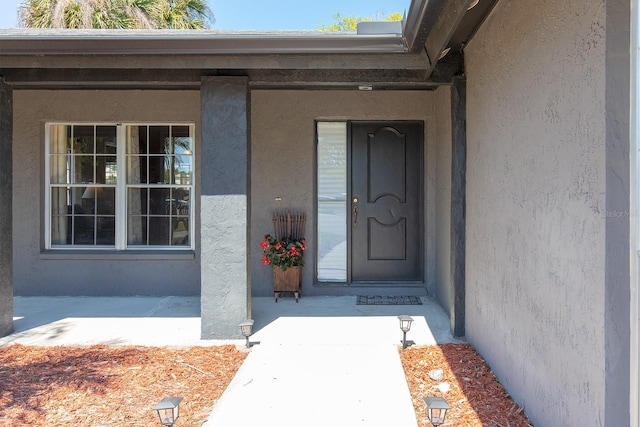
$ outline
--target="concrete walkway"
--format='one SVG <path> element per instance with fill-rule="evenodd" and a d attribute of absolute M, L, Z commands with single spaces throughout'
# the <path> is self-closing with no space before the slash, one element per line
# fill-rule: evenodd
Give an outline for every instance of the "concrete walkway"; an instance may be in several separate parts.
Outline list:
<path fill-rule="evenodd" d="M 314 297 L 301 299 L 298 305 L 291 299 L 280 299 L 276 305 L 271 298 L 253 298 L 253 313 L 256 333 L 250 339 L 255 343 L 249 356 L 215 408 L 205 426 L 212 427 L 252 426 L 257 425 L 288 427 L 362 426 L 371 427 L 417 427 L 414 411 L 398 353 L 402 335 L 397 318 L 401 314 L 410 314 L 416 320 L 407 338 L 419 345 L 454 341 L 449 333 L 449 318 L 431 299 L 422 296 L 423 305 L 411 306 L 357 306 L 355 297 Z"/>
<path fill-rule="evenodd" d="M 255 321 L 251 352 L 230 385 L 214 408 L 205 427 L 268 426 L 318 426 L 415 427 L 417 423 L 398 354 L 401 337 L 397 315 L 407 314 L 416 319 L 407 339 L 418 345 L 456 342 L 449 333 L 449 321 L 443 310 L 429 298 L 422 297 L 423 305 L 407 306 L 357 306 L 355 297 L 303 297 L 297 305 L 293 298 L 281 298 L 277 304 L 272 298 L 252 298 L 253 317 Z M 30 345 L 88 345 L 95 344 L 164 346 L 179 347 L 199 345 L 244 344 L 244 340 L 212 341 L 200 339 L 199 299 L 187 297 L 75 298 L 31 298 L 14 298 L 14 334 L 0 339 L 0 346 L 15 343 Z"/>

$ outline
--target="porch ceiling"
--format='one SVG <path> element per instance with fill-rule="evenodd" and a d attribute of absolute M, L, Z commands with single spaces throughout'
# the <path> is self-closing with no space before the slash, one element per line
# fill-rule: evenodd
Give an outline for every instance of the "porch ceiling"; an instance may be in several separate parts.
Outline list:
<path fill-rule="evenodd" d="M 476 6 L 468 10 L 474 0 L 413 0 L 401 34 L 368 34 L 308 32 L 244 32 L 188 31 L 39 30 L 35 29 L 0 30 L 0 77 L 15 88 L 134 88 L 138 87 L 197 88 L 203 76 L 236 75 L 248 76 L 253 88 L 351 88 L 365 84 L 378 89 L 432 89 L 438 85 L 450 83 L 453 76 L 462 73 L 464 68 L 462 50 L 498 0 L 480 0 Z M 450 47 L 452 51 L 441 59 L 441 52 Z"/>

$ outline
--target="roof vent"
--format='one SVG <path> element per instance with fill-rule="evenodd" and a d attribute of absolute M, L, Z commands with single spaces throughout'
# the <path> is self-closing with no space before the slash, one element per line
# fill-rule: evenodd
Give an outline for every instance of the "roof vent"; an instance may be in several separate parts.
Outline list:
<path fill-rule="evenodd" d="M 357 24 L 357 35 L 395 35 L 402 36 L 402 21 L 362 21 Z"/>

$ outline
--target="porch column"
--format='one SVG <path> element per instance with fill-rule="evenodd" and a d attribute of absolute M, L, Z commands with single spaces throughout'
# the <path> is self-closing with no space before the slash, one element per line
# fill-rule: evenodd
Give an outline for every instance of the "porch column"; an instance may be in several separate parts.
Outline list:
<path fill-rule="evenodd" d="M 201 197 L 200 202 L 201 302 L 201 338 L 206 339 L 219 339 L 240 337 L 239 323 L 249 317 L 250 294 L 249 290 L 247 229 L 248 224 L 248 78 L 244 77 L 204 77 L 201 86 Z"/>
<path fill-rule="evenodd" d="M 12 88 L 5 83 L 4 79 L 0 76 L 0 204 L 1 208 L 0 213 L 0 247 L 0 337 L 13 332 L 13 292 L 12 255 L 13 248 L 12 241 L 12 137 L 13 105 Z"/>
<path fill-rule="evenodd" d="M 465 229 L 466 207 L 466 79 L 462 76 L 457 76 L 452 79 L 451 94 L 452 146 L 451 189 L 451 217 L 450 221 L 451 235 L 450 282 L 452 289 L 450 300 L 450 327 L 452 335 L 456 337 L 461 337 L 465 335 Z"/>

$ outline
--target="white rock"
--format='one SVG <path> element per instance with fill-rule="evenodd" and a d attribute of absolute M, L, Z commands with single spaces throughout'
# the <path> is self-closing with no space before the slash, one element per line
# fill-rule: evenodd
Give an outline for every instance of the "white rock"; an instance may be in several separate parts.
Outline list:
<path fill-rule="evenodd" d="M 428 374 L 431 379 L 435 381 L 442 381 L 443 377 L 443 370 L 441 369 L 434 369 L 436 370 L 431 370 Z"/>
<path fill-rule="evenodd" d="M 448 383 L 444 382 L 435 387 L 443 393 L 447 393 L 450 389 L 450 385 Z"/>

